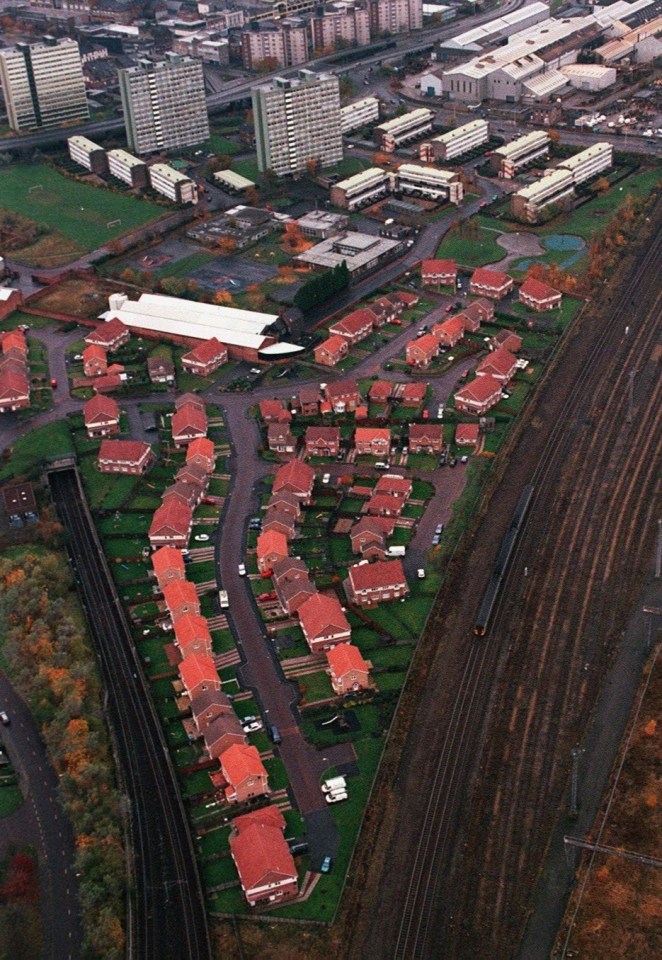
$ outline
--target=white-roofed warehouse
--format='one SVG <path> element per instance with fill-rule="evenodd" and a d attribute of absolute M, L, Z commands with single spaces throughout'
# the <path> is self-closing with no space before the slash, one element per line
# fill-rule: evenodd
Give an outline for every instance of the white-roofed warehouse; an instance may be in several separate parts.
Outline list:
<path fill-rule="evenodd" d="M 101 319 L 109 320 L 116 316 L 128 327 L 147 334 L 160 333 L 165 337 L 183 342 L 216 338 L 227 346 L 230 358 L 256 361 L 260 350 L 278 343 L 278 336 L 273 328 L 279 318 L 276 314 L 260 313 L 236 308 L 196 302 L 174 297 L 152 294 L 142 294 L 137 301 L 129 300 L 127 295 L 118 293 L 109 296 L 109 310 L 101 315 Z M 291 344 L 283 344 L 286 353 L 291 353 Z M 273 350 L 270 355 L 273 360 Z"/>

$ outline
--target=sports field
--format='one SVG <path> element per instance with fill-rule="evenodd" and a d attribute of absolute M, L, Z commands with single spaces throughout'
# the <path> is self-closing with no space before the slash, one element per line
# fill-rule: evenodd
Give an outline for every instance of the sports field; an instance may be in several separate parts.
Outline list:
<path fill-rule="evenodd" d="M 51 263 L 55 264 L 58 251 L 52 249 L 55 238 L 60 239 L 62 247 L 61 253 L 71 259 L 102 246 L 111 239 L 161 216 L 167 211 L 153 203 L 68 179 L 45 164 L 16 166 L 0 170 L 0 209 L 19 214 L 48 228 L 52 233 L 32 246 L 44 246 L 44 241 L 49 240 L 49 252 L 43 251 L 43 257 L 53 257 Z M 15 250 L 14 256 L 21 260 L 20 252 Z M 27 260 L 34 262 L 28 251 Z"/>

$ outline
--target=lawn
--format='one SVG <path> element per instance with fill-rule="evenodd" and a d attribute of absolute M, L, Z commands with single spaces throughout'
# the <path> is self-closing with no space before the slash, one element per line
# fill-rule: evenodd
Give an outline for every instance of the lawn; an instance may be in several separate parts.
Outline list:
<path fill-rule="evenodd" d="M 154 272 L 160 279 L 167 278 L 189 278 L 191 273 L 195 270 L 213 261 L 219 259 L 214 254 L 206 251 L 198 251 L 180 259 L 170 263 L 154 271 Z"/>
<path fill-rule="evenodd" d="M 502 260 L 506 255 L 505 249 L 499 246 L 496 241 L 498 236 L 497 227 L 490 229 L 485 227 L 479 223 L 475 223 L 475 235 L 467 234 L 467 228 L 459 227 L 449 232 L 440 245 L 435 256 L 442 258 L 454 258 L 462 266 L 477 267 Z"/>
<path fill-rule="evenodd" d="M 15 812 L 21 805 L 23 801 L 23 797 L 17 784 L 15 775 L 8 776 L 4 775 L 0 780 L 0 818 L 5 817 Z"/>
<path fill-rule="evenodd" d="M 0 203 L 3 209 L 22 215 L 48 227 L 67 242 L 69 253 L 73 256 L 96 249 L 111 239 L 163 215 L 163 209 L 153 203 L 68 179 L 45 164 L 23 164 L 11 166 L 0 171 Z M 30 258 L 30 250 L 36 252 L 42 241 L 20 252 L 20 259 Z M 46 265 L 53 266 L 56 260 L 50 260 Z"/>
<path fill-rule="evenodd" d="M 36 429 L 18 440 L 11 449 L 9 460 L 5 463 L 0 471 L 0 482 L 12 477 L 27 476 L 33 473 L 46 457 L 51 458 L 67 455 L 72 455 L 74 451 L 71 435 L 66 421 L 55 421 L 55 422 Z"/>

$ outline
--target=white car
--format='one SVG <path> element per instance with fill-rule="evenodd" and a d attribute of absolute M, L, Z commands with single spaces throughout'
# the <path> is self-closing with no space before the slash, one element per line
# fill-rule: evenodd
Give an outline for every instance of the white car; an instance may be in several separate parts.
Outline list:
<path fill-rule="evenodd" d="M 425 569 L 423 568 L 418 568 L 417 573 L 417 578 L 420 579 L 425 579 L 426 575 Z"/>
<path fill-rule="evenodd" d="M 439 536 L 443 533 L 444 525 L 441 523 L 436 526 L 435 531 L 435 535 Z"/>
<path fill-rule="evenodd" d="M 204 542 L 209 541 L 210 537 L 206 534 L 199 534 L 194 537 L 194 540 L 200 542 Z"/>
<path fill-rule="evenodd" d="M 330 793 L 325 795 L 325 799 L 328 804 L 332 804 L 340 802 L 348 799 L 348 795 L 346 791 L 342 790 Z"/>
<path fill-rule="evenodd" d="M 322 478 L 322 483 L 325 484 L 329 484 L 331 477 L 330 473 L 325 473 Z"/>
<path fill-rule="evenodd" d="M 461 463 L 464 464 L 468 463 L 469 458 L 468 455 L 463 455 L 461 458 Z"/>
<path fill-rule="evenodd" d="M 242 728 L 245 733 L 250 733 L 259 731 L 263 729 L 263 725 L 260 720 L 256 720 L 250 723 L 243 723 Z"/>
<path fill-rule="evenodd" d="M 239 576 L 243 577 L 246 576 L 246 567 L 244 563 L 240 563 L 238 566 L 238 572 Z"/>

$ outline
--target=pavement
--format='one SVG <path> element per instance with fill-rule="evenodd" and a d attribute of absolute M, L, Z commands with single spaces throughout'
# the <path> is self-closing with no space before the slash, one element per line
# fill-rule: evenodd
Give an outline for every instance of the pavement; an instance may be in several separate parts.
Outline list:
<path fill-rule="evenodd" d="M 49 960 L 77 960 L 82 954 L 82 926 L 79 913 L 77 880 L 74 865 L 75 845 L 72 827 L 60 804 L 58 796 L 58 777 L 48 761 L 45 748 L 28 706 L 15 691 L 4 673 L 0 673 L 0 701 L 10 718 L 10 726 L 2 727 L 2 737 L 7 752 L 18 774 L 25 802 L 15 813 L 0 820 L 0 849 L 3 855 L 13 846 L 32 846 L 38 854 L 43 933 L 43 957 Z"/>

